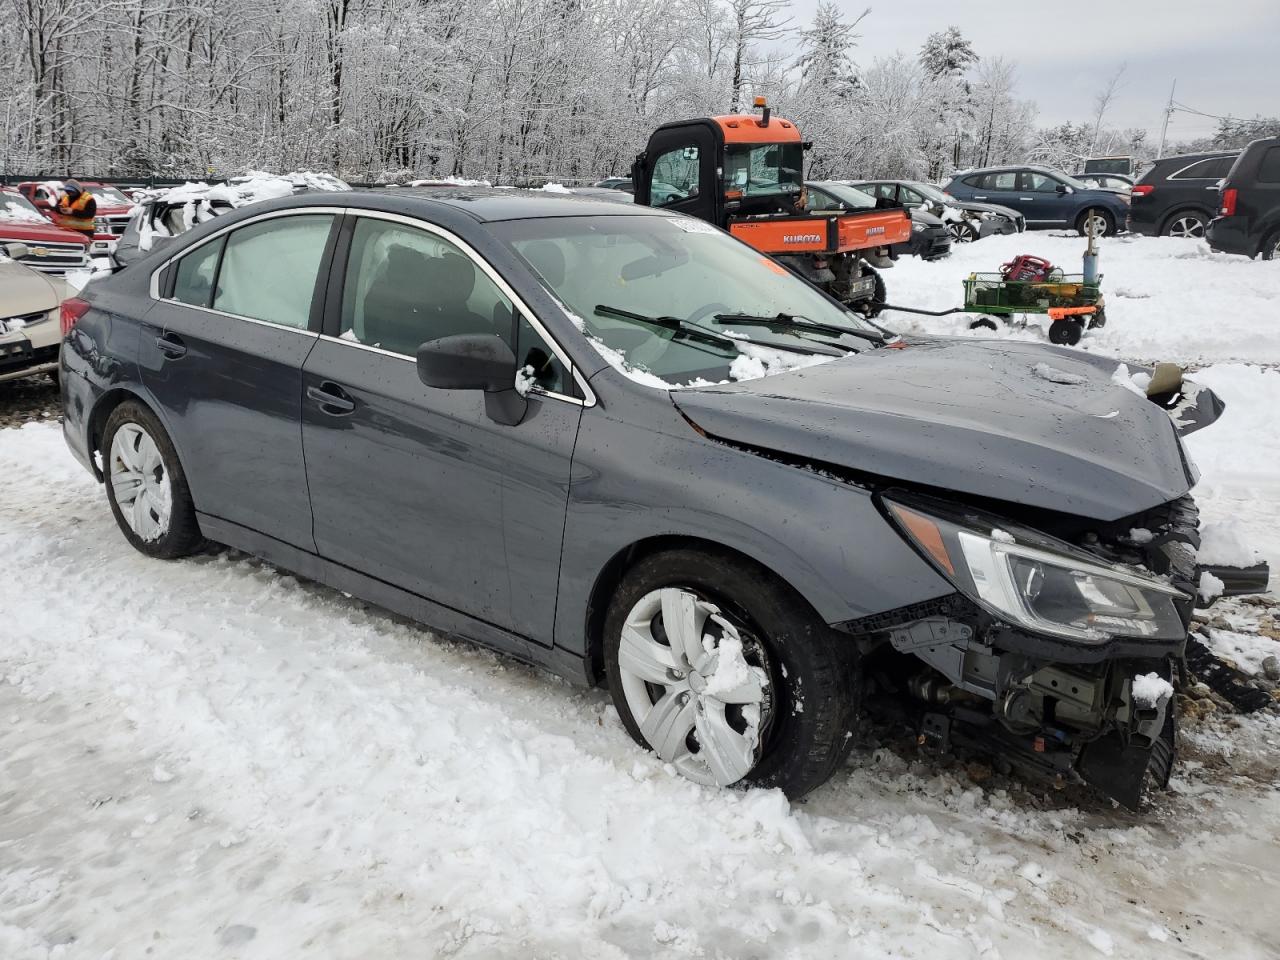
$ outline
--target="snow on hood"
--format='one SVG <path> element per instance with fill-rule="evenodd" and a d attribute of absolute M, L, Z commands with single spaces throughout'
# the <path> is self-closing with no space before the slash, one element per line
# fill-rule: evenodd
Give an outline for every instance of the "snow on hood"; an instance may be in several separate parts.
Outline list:
<path fill-rule="evenodd" d="M 12 194 L 0 194 L 0 221 L 42 224 L 50 223 L 42 214 L 23 203 L 6 204 L 4 200 L 5 196 L 17 196 Z"/>

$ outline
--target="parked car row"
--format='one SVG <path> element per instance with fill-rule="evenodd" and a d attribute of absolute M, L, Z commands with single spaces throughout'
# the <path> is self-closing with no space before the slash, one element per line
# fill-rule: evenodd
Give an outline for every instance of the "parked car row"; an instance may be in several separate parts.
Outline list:
<path fill-rule="evenodd" d="M 1106 236 L 1127 228 L 1130 205 L 1129 197 L 1123 193 L 1091 186 L 1060 171 L 1045 167 L 1027 165 L 995 167 L 962 171 L 955 174 L 944 188 L 945 192 L 961 200 L 988 202 L 1013 208 L 1024 216 L 1027 228 L 1067 227 L 1084 235 L 1091 232 L 1098 236 Z"/>
<path fill-rule="evenodd" d="M 12 247 L 11 257 L 40 272 L 51 274 L 63 274 L 70 270 L 86 268 L 90 260 L 90 239 L 83 234 L 57 226 L 48 219 L 23 195 L 15 190 L 1 189 L 0 194 L 0 245 Z"/>

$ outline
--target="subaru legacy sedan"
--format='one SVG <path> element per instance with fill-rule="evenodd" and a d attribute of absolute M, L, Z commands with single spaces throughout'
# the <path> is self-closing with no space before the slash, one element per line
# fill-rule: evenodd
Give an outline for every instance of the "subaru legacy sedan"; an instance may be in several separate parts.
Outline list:
<path fill-rule="evenodd" d="M 200 225 L 63 306 L 65 439 L 98 480 L 126 541 L 152 558 L 179 558 L 213 540 L 583 683 L 606 683 L 627 732 L 682 774 L 703 784 L 770 784 L 798 797 L 826 780 L 845 757 L 865 677 L 909 703 L 923 734 L 941 745 L 996 751 L 1028 770 L 1080 777 L 1132 804 L 1147 773 L 1168 777 L 1175 715 L 1164 689 L 1184 646 L 1198 572 L 1194 471 L 1178 436 L 1217 417 L 1217 397 L 1187 382 L 1148 398 L 1118 382 L 1114 361 L 1031 343 L 892 338 L 746 245 L 700 221 L 648 208 L 510 190 L 303 195 L 251 206 Z"/>

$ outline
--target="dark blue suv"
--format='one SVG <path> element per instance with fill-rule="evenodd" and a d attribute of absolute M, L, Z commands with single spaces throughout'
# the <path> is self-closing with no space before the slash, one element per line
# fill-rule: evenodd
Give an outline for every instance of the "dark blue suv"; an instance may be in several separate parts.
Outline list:
<path fill-rule="evenodd" d="M 1067 226 L 1085 235 L 1091 223 L 1098 235 L 1109 235 L 1127 227 L 1130 198 L 1115 191 L 1091 187 L 1060 171 L 1038 166 L 1020 166 L 978 169 L 957 173 L 945 187 L 945 191 L 960 200 L 989 202 L 1012 208 L 1023 214 L 1028 229 Z"/>

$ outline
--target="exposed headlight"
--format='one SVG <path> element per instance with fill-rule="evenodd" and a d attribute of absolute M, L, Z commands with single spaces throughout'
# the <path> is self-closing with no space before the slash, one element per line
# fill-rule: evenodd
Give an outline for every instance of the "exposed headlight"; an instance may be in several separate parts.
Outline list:
<path fill-rule="evenodd" d="M 926 228 L 925 224 L 919 223 L 912 223 L 912 232 L 917 233 L 922 231 Z"/>
<path fill-rule="evenodd" d="M 1186 594 L 1162 581 L 1099 562 L 1066 543 L 980 514 L 942 509 L 936 512 L 885 500 L 887 507 L 904 535 L 960 590 L 992 613 L 1032 631 L 1086 644 L 1102 644 L 1115 637 L 1177 641 L 1187 634 L 1175 601 L 1189 599 Z"/>

